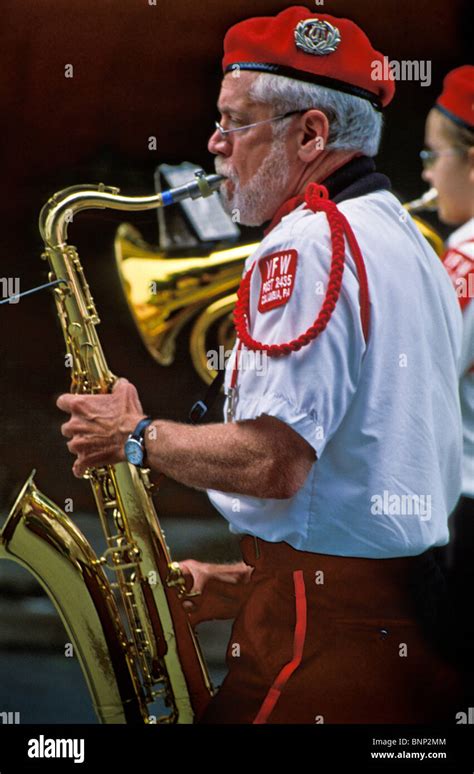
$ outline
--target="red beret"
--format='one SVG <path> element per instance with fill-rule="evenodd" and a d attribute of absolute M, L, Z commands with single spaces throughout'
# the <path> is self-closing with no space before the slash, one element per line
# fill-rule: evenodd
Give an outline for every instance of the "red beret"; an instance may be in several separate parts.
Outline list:
<path fill-rule="evenodd" d="M 224 55 L 222 64 L 224 73 L 237 69 L 267 72 L 322 85 L 368 99 L 377 107 L 386 106 L 392 99 L 395 89 L 388 65 L 382 54 L 374 49 L 365 33 L 351 20 L 318 13 L 314 14 L 302 6 L 293 6 L 272 17 L 258 17 L 245 20 L 229 28 L 224 40 Z M 374 77 L 377 69 L 384 74 L 380 77 Z"/>
<path fill-rule="evenodd" d="M 474 66 L 470 65 L 466 65 L 455 69 L 448 73 L 445 78 L 443 84 L 443 90 L 436 103 L 436 107 L 443 113 L 456 123 L 469 128 L 474 128 Z"/>

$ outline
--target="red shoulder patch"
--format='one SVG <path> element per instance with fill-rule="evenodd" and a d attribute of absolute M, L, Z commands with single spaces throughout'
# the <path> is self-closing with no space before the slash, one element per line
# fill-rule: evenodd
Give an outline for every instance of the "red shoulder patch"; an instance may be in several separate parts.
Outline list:
<path fill-rule="evenodd" d="M 450 277 L 459 300 L 460 306 L 463 311 L 472 298 L 474 289 L 474 260 L 472 256 L 461 249 L 466 245 L 474 243 L 474 239 L 469 239 L 462 243 L 458 246 L 449 248 L 442 257 L 442 262 Z"/>
<path fill-rule="evenodd" d="M 294 249 L 290 249 L 273 253 L 262 257 L 258 263 L 261 276 L 261 283 L 258 307 L 259 312 L 265 312 L 287 303 L 292 295 L 295 279 L 297 264 L 298 251 Z"/>

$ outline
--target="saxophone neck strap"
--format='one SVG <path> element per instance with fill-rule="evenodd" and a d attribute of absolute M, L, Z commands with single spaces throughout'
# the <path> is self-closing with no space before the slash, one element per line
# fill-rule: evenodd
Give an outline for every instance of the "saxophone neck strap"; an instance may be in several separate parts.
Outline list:
<path fill-rule="evenodd" d="M 205 416 L 214 403 L 224 382 L 225 374 L 225 369 L 220 369 L 208 388 L 203 398 L 196 401 L 193 405 L 189 413 L 188 417 L 190 424 L 198 424 Z"/>

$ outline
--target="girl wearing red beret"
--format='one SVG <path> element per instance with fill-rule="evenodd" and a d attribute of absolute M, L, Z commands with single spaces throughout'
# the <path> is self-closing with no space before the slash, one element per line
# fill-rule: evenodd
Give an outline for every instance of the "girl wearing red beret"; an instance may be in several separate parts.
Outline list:
<path fill-rule="evenodd" d="M 452 71 L 445 78 L 443 91 L 427 118 L 425 136 L 426 149 L 420 153 L 425 167 L 422 177 L 438 190 L 438 214 L 441 222 L 457 227 L 447 241 L 443 262 L 452 280 L 463 315 L 463 342 L 459 369 L 461 406 L 463 418 L 463 457 L 461 497 L 451 519 L 453 541 L 448 559 L 442 554 L 442 560 L 448 564 L 456 624 L 457 642 L 453 643 L 457 662 L 471 663 L 474 643 L 474 626 L 470 612 L 474 588 L 474 299 L 474 66 L 465 65 Z M 474 696 L 474 681 L 471 676 L 469 692 Z"/>

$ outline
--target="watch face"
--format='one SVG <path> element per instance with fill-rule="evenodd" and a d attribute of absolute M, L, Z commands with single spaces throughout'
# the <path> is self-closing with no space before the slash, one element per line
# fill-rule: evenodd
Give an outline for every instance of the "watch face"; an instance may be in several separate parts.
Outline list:
<path fill-rule="evenodd" d="M 144 455 L 142 447 L 139 441 L 132 439 L 128 439 L 125 444 L 125 454 L 128 461 L 132 464 L 137 465 L 142 465 Z"/>

